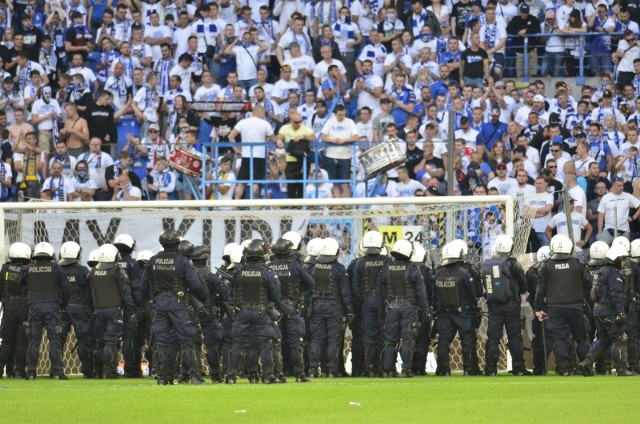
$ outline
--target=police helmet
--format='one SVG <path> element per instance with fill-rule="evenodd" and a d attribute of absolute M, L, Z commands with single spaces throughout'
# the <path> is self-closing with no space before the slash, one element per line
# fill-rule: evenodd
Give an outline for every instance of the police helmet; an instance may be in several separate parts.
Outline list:
<path fill-rule="evenodd" d="M 191 258 L 195 250 L 195 246 L 190 241 L 186 240 L 181 240 L 178 247 L 178 252 L 182 255 L 188 258 Z"/>
<path fill-rule="evenodd" d="M 385 257 L 389 255 L 389 251 L 387 247 L 385 246 L 383 246 L 380 252 L 380 256 L 384 256 Z"/>
<path fill-rule="evenodd" d="M 60 249 L 60 257 L 61 259 L 57 262 L 61 265 L 68 265 L 76 262 L 79 260 L 81 252 L 81 248 L 79 244 L 72 241 L 68 241 L 63 243 Z"/>
<path fill-rule="evenodd" d="M 550 247 L 548 246 L 541 246 L 538 251 L 536 258 L 537 262 L 542 262 L 550 257 Z"/>
<path fill-rule="evenodd" d="M 247 259 L 251 258 L 252 259 L 263 259 L 266 253 L 266 249 L 264 241 L 260 239 L 253 239 L 244 249 L 244 255 Z"/>
<path fill-rule="evenodd" d="M 191 254 L 191 259 L 194 261 L 205 261 L 210 258 L 208 257 L 210 256 L 208 251 L 207 250 L 204 246 L 196 246 L 192 255 Z"/>
<path fill-rule="evenodd" d="M 9 258 L 14 261 L 19 262 L 28 262 L 31 257 L 31 248 L 27 244 L 19 242 L 11 244 L 9 251 Z"/>
<path fill-rule="evenodd" d="M 560 234 L 556 234 L 550 241 L 550 249 L 552 254 L 573 254 L 574 249 L 574 245 L 570 238 L 564 235 Z"/>
<path fill-rule="evenodd" d="M 356 256 L 357 258 L 361 258 L 365 256 L 366 255 L 364 247 L 362 243 L 363 241 L 362 239 L 358 245 L 358 250 L 356 254 Z"/>
<path fill-rule="evenodd" d="M 128 253 L 132 253 L 135 248 L 136 243 L 134 239 L 128 234 L 119 234 L 115 239 L 113 243 L 118 249 Z"/>
<path fill-rule="evenodd" d="M 333 238 L 324 238 L 322 244 L 319 255 L 315 261 L 322 263 L 328 263 L 332 262 L 336 260 L 340 253 L 340 246 L 338 242 Z"/>
<path fill-rule="evenodd" d="M 236 246 L 243 247 L 236 243 L 228 243 L 230 244 L 225 245 L 222 258 L 224 261 L 228 262 L 230 261 L 229 256 L 232 249 Z"/>
<path fill-rule="evenodd" d="M 154 255 L 152 251 L 148 250 L 143 250 L 138 253 L 138 254 L 136 258 L 136 261 L 140 262 L 147 263 L 153 255 Z"/>
<path fill-rule="evenodd" d="M 323 244 L 323 240 L 320 238 L 314 238 L 309 241 L 306 248 L 307 252 L 307 256 L 304 261 L 306 263 L 311 263 L 315 262 L 315 260 L 320 254 Z"/>
<path fill-rule="evenodd" d="M 228 267 L 228 269 L 232 269 L 241 264 L 244 251 L 243 247 L 242 246 L 238 244 L 233 244 L 235 245 L 230 247 L 229 256 L 230 263 Z"/>
<path fill-rule="evenodd" d="M 511 254 L 513 247 L 513 238 L 508 235 L 504 234 L 497 237 L 494 246 L 494 255 L 500 255 Z"/>
<path fill-rule="evenodd" d="M 92 268 L 96 266 L 99 261 L 99 249 L 93 249 L 89 254 L 87 261 L 87 265 Z"/>
<path fill-rule="evenodd" d="M 628 252 L 624 248 L 623 246 L 619 245 L 615 245 L 610 248 L 606 254 L 606 258 L 614 265 L 619 266 L 622 259 L 628 256 Z"/>
<path fill-rule="evenodd" d="M 242 241 L 241 245 L 244 249 L 245 248 L 254 240 L 252 239 L 248 239 L 243 241 Z"/>
<path fill-rule="evenodd" d="M 166 246 L 179 244 L 181 240 L 181 238 L 178 232 L 174 230 L 169 229 L 162 232 L 159 238 L 159 241 L 162 246 Z"/>
<path fill-rule="evenodd" d="M 292 231 L 290 231 L 285 233 L 281 238 L 290 241 L 292 245 L 291 250 L 295 251 L 299 250 L 302 246 L 302 237 L 299 233 Z"/>
<path fill-rule="evenodd" d="M 462 253 L 462 258 L 464 259 L 468 254 L 468 247 L 467 243 L 463 240 L 459 239 L 455 239 L 450 243 L 454 246 L 458 246 L 461 249 Z"/>
<path fill-rule="evenodd" d="M 457 262 L 461 261 L 463 253 L 460 244 L 451 242 L 445 245 L 442 250 L 442 254 L 441 263 L 443 265 L 448 265 Z"/>
<path fill-rule="evenodd" d="M 119 250 L 112 244 L 103 244 L 98 250 L 98 263 L 96 266 L 97 269 L 108 269 L 114 266 L 116 261 L 120 259 Z"/>
<path fill-rule="evenodd" d="M 424 264 L 424 263 L 426 259 L 426 250 L 421 244 L 417 243 L 415 244 L 414 245 L 414 249 L 413 253 L 410 258 L 411 262 L 420 264 Z"/>
<path fill-rule="evenodd" d="M 373 230 L 368 232 L 363 236 L 362 243 L 364 248 L 367 255 L 375 255 L 380 254 L 381 250 L 384 245 L 383 236 L 377 231 Z"/>
<path fill-rule="evenodd" d="M 293 247 L 293 242 L 283 237 L 276 240 L 274 244 L 271 246 L 271 250 L 274 255 L 279 256 L 286 256 L 290 254 Z"/>
<path fill-rule="evenodd" d="M 622 247 L 626 250 L 627 254 L 630 252 L 631 245 L 629 241 L 626 237 L 622 236 L 618 236 L 612 241 L 611 246 L 612 247 L 618 245 Z"/>
<path fill-rule="evenodd" d="M 409 260 L 414 252 L 414 248 L 412 243 L 407 240 L 397 240 L 394 244 L 391 250 L 391 256 L 396 259 L 401 260 Z"/>
<path fill-rule="evenodd" d="M 601 241 L 596 241 L 591 246 L 589 251 L 591 259 L 596 259 L 598 260 L 605 259 L 609 250 L 609 246 L 605 242 Z"/>
<path fill-rule="evenodd" d="M 52 245 L 46 242 L 41 242 L 35 246 L 33 253 L 32 258 L 37 259 L 53 259 L 55 255 L 54 249 Z"/>
<path fill-rule="evenodd" d="M 636 258 L 640 257 L 640 239 L 637 239 L 632 242 L 631 241 L 631 246 L 630 251 L 631 257 Z"/>

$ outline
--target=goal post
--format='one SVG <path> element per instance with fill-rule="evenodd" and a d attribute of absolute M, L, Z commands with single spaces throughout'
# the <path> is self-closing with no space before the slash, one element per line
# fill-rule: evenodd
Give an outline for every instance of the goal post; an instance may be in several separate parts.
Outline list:
<path fill-rule="evenodd" d="M 492 241 L 501 233 L 514 236 L 514 255 L 524 254 L 535 211 L 524 207 L 521 201 L 510 196 L 444 196 L 439 197 L 322 199 L 235 200 L 227 201 L 76 202 L 63 203 L 53 202 L 0 203 L 0 225 L 4 235 L 0 247 L 3 259 L 12 243 L 19 241 L 32 246 L 43 241 L 51 242 L 57 254 L 62 242 L 75 241 L 82 247 L 81 262 L 85 263 L 90 252 L 105 243 L 111 243 L 118 234 L 128 233 L 136 240 L 136 252 L 148 249 L 155 253 L 160 250 L 159 235 L 164 229 L 175 229 L 186 239 L 209 250 L 212 269 L 222 263 L 223 248 L 227 243 L 259 238 L 271 243 L 289 230 L 302 234 L 305 245 L 313 237 L 334 237 L 341 245 L 340 261 L 346 265 L 355 257 L 361 237 L 368 230 L 375 229 L 382 232 L 386 245 L 390 248 L 396 240 L 405 239 L 422 245 L 428 252 L 428 266 L 438 266 L 442 246 L 456 237 L 463 239 L 469 244 L 469 258 L 476 268 L 491 254 Z M 80 363 L 72 349 L 74 341 L 67 341 L 64 351 L 65 373 L 78 374 Z M 451 362 L 455 369 L 462 368 L 462 352 L 458 343 L 454 343 Z M 49 365 L 48 355 L 41 355 L 38 373 L 47 373 Z M 486 334 L 486 318 L 483 318 L 480 334 Z M 485 345 L 481 342 L 478 347 L 482 359 Z M 350 347 L 347 341 L 344 354 L 346 359 Z M 503 360 L 500 369 L 507 367 Z"/>

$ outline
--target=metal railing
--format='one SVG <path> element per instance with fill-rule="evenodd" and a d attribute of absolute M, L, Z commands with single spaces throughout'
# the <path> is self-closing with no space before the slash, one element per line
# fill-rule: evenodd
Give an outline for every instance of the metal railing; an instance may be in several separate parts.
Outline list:
<path fill-rule="evenodd" d="M 621 37 L 624 33 L 615 32 L 603 34 L 604 33 L 569 33 L 565 34 L 553 33 L 547 33 L 531 34 L 524 38 L 523 43 L 523 47 L 510 45 L 509 40 L 523 38 L 519 35 L 508 35 L 507 45 L 505 50 L 506 62 L 507 62 L 505 70 L 511 71 L 515 71 L 515 64 L 512 68 L 508 65 L 516 60 L 515 52 L 522 49 L 524 64 L 522 82 L 529 82 L 534 75 L 529 75 L 529 54 L 532 49 L 540 49 L 544 50 L 545 42 L 537 42 L 531 45 L 530 38 L 539 40 L 552 37 L 569 38 L 577 38 L 577 46 L 571 50 L 577 50 L 578 56 L 578 75 L 576 75 L 576 85 L 583 85 L 585 82 L 585 65 L 590 57 L 589 47 L 593 39 L 597 36 L 607 36 L 612 37 L 611 48 L 611 54 L 617 50 L 617 42 L 614 41 L 615 37 Z M 540 67 L 544 58 L 544 52 L 541 56 L 537 54 L 538 62 L 538 66 Z M 565 48 L 563 59 L 564 61 L 569 56 Z M 611 70 L 615 70 L 615 63 Z"/>

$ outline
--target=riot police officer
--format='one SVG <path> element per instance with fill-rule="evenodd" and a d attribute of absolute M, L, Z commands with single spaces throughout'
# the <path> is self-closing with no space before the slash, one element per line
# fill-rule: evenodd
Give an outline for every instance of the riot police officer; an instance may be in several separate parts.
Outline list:
<path fill-rule="evenodd" d="M 144 342 L 145 316 L 144 312 L 145 302 L 140 292 L 140 284 L 141 270 L 136 260 L 132 257 L 132 253 L 135 249 L 136 244 L 134 239 L 128 234 L 120 234 L 115 239 L 113 244 L 118 250 L 120 257 L 118 264 L 127 274 L 131 289 L 131 293 L 136 309 L 137 326 L 133 327 L 127 322 L 128 316 L 125 316 L 122 352 L 124 359 L 124 376 L 127 378 L 141 378 L 142 374 L 140 366 L 142 355 L 141 350 Z"/>
<path fill-rule="evenodd" d="M 68 379 L 63 372 L 61 331 L 62 333 L 61 310 L 66 307 L 71 289 L 67 278 L 59 265 L 53 261 L 55 253 L 53 248 L 49 243 L 41 242 L 35 248 L 32 257 L 33 261 L 22 269 L 19 279 L 19 284 L 27 287 L 29 310 L 29 338 L 27 358 L 27 380 L 34 380 L 36 376 L 36 367 L 38 362 L 42 331 L 46 327 L 50 347 L 49 353 L 53 379 Z"/>
<path fill-rule="evenodd" d="M 27 339 L 26 327 L 28 319 L 28 312 L 27 293 L 24 287 L 19 286 L 18 281 L 22 268 L 29 263 L 31 256 L 31 250 L 29 246 L 23 243 L 18 242 L 12 244 L 9 249 L 9 261 L 2 265 L 0 272 L 0 301 L 3 307 L 2 321 L 0 325 L 0 337 L 2 341 L 0 345 L 0 377 L 11 356 L 14 358 L 14 369 L 7 369 L 7 375 L 13 375 L 17 378 L 25 378 Z"/>
<path fill-rule="evenodd" d="M 222 367 L 219 374 L 223 376 L 227 374 L 229 362 L 229 355 L 231 350 L 232 342 L 231 330 L 236 311 L 232 306 L 232 295 L 230 286 L 233 280 L 233 276 L 229 275 L 230 272 L 242 263 L 243 253 L 244 248 L 240 245 L 236 243 L 230 243 L 225 246 L 222 257 L 224 262 L 220 268 L 218 268 L 216 274 L 219 278 L 228 296 L 224 315 L 222 321 L 222 345 L 221 349 L 222 359 Z"/>
<path fill-rule="evenodd" d="M 302 254 L 303 242 L 302 236 L 298 233 L 293 231 L 289 231 L 282 235 L 282 239 L 287 240 L 291 242 L 291 259 L 295 262 L 301 262 L 304 258 Z"/>
<path fill-rule="evenodd" d="M 361 302 L 361 327 L 364 341 L 365 366 L 368 377 L 374 378 L 380 375 L 380 352 L 382 336 L 382 325 L 384 321 L 384 311 L 382 307 L 382 293 L 378 292 L 379 279 L 383 268 L 387 262 L 387 257 L 381 255 L 384 242 L 381 234 L 377 231 L 369 231 L 364 236 L 361 242 L 364 249 L 365 256 L 356 263 L 353 275 L 352 285 L 354 289 L 354 302 Z"/>
<path fill-rule="evenodd" d="M 399 341 L 402 340 L 402 348 L 400 348 L 400 356 L 402 360 L 402 377 L 413 377 L 412 368 L 412 357 L 415 346 L 415 341 L 420 325 L 428 326 L 430 316 L 424 281 L 419 268 L 414 264 L 410 260 L 414 250 L 412 243 L 406 240 L 400 240 L 394 243 L 390 255 L 395 259 L 384 267 L 378 286 L 379 293 L 383 296 L 386 307 L 387 305 L 384 327 L 384 345 L 382 353 L 383 377 L 395 377 L 395 366 Z M 421 323 L 418 316 L 418 308 L 420 312 Z"/>
<path fill-rule="evenodd" d="M 496 240 L 492 258 L 483 263 L 483 274 L 489 313 L 485 362 L 485 375 L 497 375 L 497 365 L 500 355 L 500 341 L 503 335 L 503 328 L 507 330 L 508 346 L 512 359 L 512 374 L 521 376 L 525 373 L 524 355 L 520 322 L 520 304 L 527 290 L 527 284 L 524 272 L 517 260 L 512 256 L 513 240 L 510 235 L 499 235 Z"/>
<path fill-rule="evenodd" d="M 328 238 L 323 240 L 323 244 L 312 270 L 312 274 L 315 284 L 313 289 L 309 311 L 309 320 L 311 339 L 309 355 L 310 367 L 309 376 L 314 378 L 319 376 L 319 367 L 323 352 L 326 359 L 326 366 L 323 366 L 323 374 L 329 378 L 338 377 L 338 360 L 343 356 L 339 349 L 341 336 L 344 332 L 344 318 L 352 319 L 352 301 L 345 267 L 337 261 L 340 251 L 340 244 L 334 239 Z"/>
<path fill-rule="evenodd" d="M 411 369 L 414 375 L 426 375 L 426 363 L 430 345 L 431 321 L 427 321 L 423 315 L 416 337 Z M 425 265 L 427 251 L 419 244 L 414 244 L 414 251 L 410 260 L 420 269 L 425 286 L 427 301 L 429 308 L 429 316 L 433 315 L 434 293 L 434 270 Z"/>
<path fill-rule="evenodd" d="M 631 295 L 628 315 L 627 320 L 627 333 L 629 338 L 628 345 L 628 352 L 629 368 L 636 376 L 640 371 L 640 366 L 639 362 L 640 358 L 640 270 L 640 238 L 631 242 L 630 255 L 630 264 L 632 271 Z"/>
<path fill-rule="evenodd" d="M 481 277 L 479 273 L 468 259 L 468 245 L 464 240 L 456 239 L 451 242 L 452 246 L 461 249 L 462 253 L 462 259 L 459 264 L 468 271 L 474 282 L 476 301 L 469 309 L 473 327 L 472 335 L 472 346 L 470 360 L 470 364 L 465 371 L 465 375 L 480 375 L 481 373 L 479 366 L 477 344 L 478 346 L 478 339 L 477 332 L 480 327 L 482 318 L 481 309 L 478 305 L 478 300 L 484 296 L 484 288 Z"/>
<path fill-rule="evenodd" d="M 206 358 L 208 363 L 210 376 L 213 383 L 221 383 L 225 380 L 220 372 L 220 364 L 222 348 L 222 329 L 223 303 L 227 301 L 228 297 L 228 291 L 226 286 L 222 282 L 218 275 L 211 273 L 210 268 L 206 265 L 210 255 L 204 246 L 196 246 L 191 258 L 194 265 L 207 285 L 209 293 L 209 299 L 205 306 L 207 310 L 207 315 L 201 318 L 201 324 L 203 337 L 206 350 Z"/>
<path fill-rule="evenodd" d="M 87 261 L 87 266 L 90 268 L 94 268 L 97 264 L 99 261 L 99 249 L 93 249 L 89 254 Z"/>
<path fill-rule="evenodd" d="M 99 262 L 91 271 L 87 278 L 87 291 L 89 299 L 89 309 L 93 311 L 96 341 L 95 366 L 99 378 L 112 379 L 118 378 L 117 367 L 117 344 L 123 332 L 123 319 L 125 314 L 128 318 L 128 322 L 132 326 L 136 324 L 135 309 L 126 272 L 116 264 L 120 260 L 117 248 L 110 244 L 104 244 L 99 249 Z"/>
<path fill-rule="evenodd" d="M 531 328 L 534 336 L 531 342 L 533 358 L 533 375 L 546 375 L 547 352 L 551 352 L 551 346 L 543 336 L 542 331 L 542 323 L 535 316 L 531 321 Z M 538 251 L 536 257 L 536 263 L 531 266 L 527 271 L 526 276 L 529 295 L 527 300 L 529 304 L 533 304 L 535 298 L 539 277 L 539 272 L 544 263 L 550 256 L 550 250 L 549 246 L 542 246 Z M 547 346 L 543 345 L 547 342 Z"/>
<path fill-rule="evenodd" d="M 232 295 L 234 304 L 239 310 L 232 327 L 233 340 L 230 354 L 227 384 L 235 384 L 237 371 L 243 350 L 244 351 L 250 383 L 258 383 L 258 356 L 262 364 L 263 383 L 268 384 L 276 382 L 271 354 L 271 342 L 274 336 L 271 320 L 267 313 L 267 305 L 271 300 L 281 312 L 288 313 L 292 310 L 280 301 L 280 284 L 276 275 L 266 266 L 265 259 L 266 249 L 263 241 L 255 239 L 246 245 L 244 251 L 245 263 L 236 268 L 232 284 Z"/>
<path fill-rule="evenodd" d="M 281 287 L 281 296 L 282 302 L 291 308 L 292 312 L 280 320 L 281 331 L 290 350 L 294 373 L 297 382 L 307 382 L 308 378 L 305 373 L 303 355 L 304 322 L 301 315 L 304 300 L 303 293 L 312 289 L 314 281 L 310 274 L 304 269 L 298 260 L 298 254 L 294 251 L 292 242 L 283 238 L 277 240 L 272 246 L 272 252 L 276 257 L 270 262 L 270 267 L 278 277 Z"/>
<path fill-rule="evenodd" d="M 60 259 L 58 263 L 67 277 L 71 287 L 69 303 L 63 316 L 63 331 L 62 335 L 63 345 L 72 325 L 73 326 L 77 342 L 77 354 L 81 364 L 81 371 L 85 378 L 95 378 L 93 359 L 95 348 L 95 338 L 91 320 L 87 313 L 86 290 L 86 281 L 89 271 L 86 267 L 80 264 L 81 247 L 75 242 L 69 241 L 62 244 L 60 251 Z"/>
<path fill-rule="evenodd" d="M 621 261 L 620 273 L 625 284 L 624 291 L 628 293 L 629 307 L 627 314 L 627 327 L 626 332 L 628 352 L 628 359 L 630 364 L 637 364 L 633 367 L 637 369 L 638 357 L 638 314 L 636 302 L 638 297 L 636 287 L 638 284 L 637 279 L 635 263 L 632 258 L 628 260 Z M 631 244 L 627 238 L 623 236 L 618 236 L 612 242 L 611 247 L 620 246 L 628 253 L 627 257 L 631 256 Z M 598 368 L 598 364 L 596 364 L 596 369 Z"/>
<path fill-rule="evenodd" d="M 357 301 L 353 303 L 353 311 L 354 317 L 352 321 L 351 334 L 351 360 L 352 364 L 351 377 L 360 377 L 365 375 L 365 366 L 364 343 L 362 329 L 362 303 Z M 362 244 L 362 239 L 358 246 L 358 250 L 355 256 L 348 265 L 346 269 L 351 292 L 352 299 L 357 299 L 355 292 L 354 281 L 353 277 L 356 264 L 365 256 L 365 249 Z"/>
<path fill-rule="evenodd" d="M 144 308 L 144 337 L 147 347 L 144 353 L 145 358 L 148 364 L 148 371 L 149 377 L 155 374 L 154 368 L 155 364 L 153 361 L 155 348 L 152 346 L 151 329 L 151 324 L 153 315 L 152 304 L 150 300 L 150 294 L 147 287 L 147 292 L 140 292 L 142 299 L 145 299 Z M 140 269 L 141 275 L 147 267 L 150 259 L 155 255 L 151 250 L 141 250 L 136 257 L 136 261 Z M 143 346 L 145 343 L 143 340 Z"/>
<path fill-rule="evenodd" d="M 598 274 L 594 275 L 593 284 L 591 290 L 591 296 L 594 301 L 594 315 L 597 328 L 597 338 L 585 359 L 578 364 L 578 371 L 586 376 L 593 375 L 593 364 L 608 348 L 612 346 L 617 376 L 630 376 L 634 374 L 627 369 L 627 347 L 625 335 L 626 327 L 626 320 L 629 303 L 628 292 L 620 270 L 622 260 L 629 254 L 623 247 L 617 245 L 611 247 L 606 255 L 607 261 Z"/>
<path fill-rule="evenodd" d="M 553 237 L 550 244 L 551 256 L 540 269 L 538 286 L 536 292 L 535 305 L 536 315 L 540 321 L 546 318 L 545 326 L 551 338 L 556 361 L 556 375 L 566 376 L 571 374 L 570 358 L 572 341 L 577 344 L 576 352 L 580 361 L 584 360 L 589 351 L 589 343 L 587 338 L 588 322 L 583 311 L 584 291 L 591 289 L 590 278 L 585 268 L 574 256 L 574 244 L 568 237 L 560 234 Z"/>
<path fill-rule="evenodd" d="M 449 363 L 450 346 L 457 332 L 460 338 L 463 355 L 463 362 L 465 374 L 474 374 L 472 352 L 474 339 L 472 334 L 474 330 L 472 316 L 476 301 L 476 291 L 474 279 L 461 263 L 463 259 L 463 252 L 459 245 L 449 243 L 443 247 L 441 266 L 436 272 L 435 279 L 435 296 L 437 316 L 437 330 L 439 337 L 437 348 L 437 364 L 436 375 L 443 376 L 450 375 L 451 371 Z"/>
<path fill-rule="evenodd" d="M 185 256 L 181 255 L 178 251 L 180 236 L 176 230 L 166 230 L 159 236 L 159 242 L 163 246 L 163 250 L 149 260 L 149 264 L 141 279 L 141 288 L 143 292 L 149 288 L 154 304 L 154 318 L 151 328 L 152 335 L 156 342 L 156 363 L 158 370 L 158 385 L 172 384 L 175 377 L 174 372 L 174 366 L 171 362 L 172 347 L 175 343 L 180 347 L 183 363 L 189 372 L 191 384 L 204 384 L 193 347 L 193 339 L 197 330 L 194 321 L 190 318 L 187 304 L 187 300 L 189 292 L 201 301 L 205 301 L 208 297 L 208 291 L 198 272 Z"/>
<path fill-rule="evenodd" d="M 311 273 L 311 269 L 316 262 L 317 257 L 318 257 L 323 246 L 323 239 L 319 238 L 312 238 L 307 245 L 307 254 L 304 259 L 304 264 L 306 269 Z"/>
<path fill-rule="evenodd" d="M 589 260 L 587 264 L 587 272 L 589 273 L 592 283 L 599 279 L 602 273 L 602 269 L 608 262 L 606 256 L 609 250 L 609 245 L 602 241 L 596 241 L 590 246 L 589 255 Z M 611 372 L 610 362 L 611 358 L 608 350 L 606 353 L 600 356 L 595 365 L 596 374 L 601 375 L 609 375 Z M 588 335 L 590 340 L 595 340 L 597 329 L 593 313 L 588 314 L 590 330 Z M 589 311 L 593 311 L 594 302 L 589 293 L 586 297 L 586 303 L 589 307 Z"/>

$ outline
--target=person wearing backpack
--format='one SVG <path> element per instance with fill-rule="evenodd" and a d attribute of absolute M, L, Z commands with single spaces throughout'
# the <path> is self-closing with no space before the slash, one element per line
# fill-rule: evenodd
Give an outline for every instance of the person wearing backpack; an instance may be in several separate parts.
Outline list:
<path fill-rule="evenodd" d="M 510 235 L 500 235 L 496 241 L 491 259 L 486 260 L 483 265 L 483 275 L 489 314 L 485 364 L 485 375 L 492 376 L 497 375 L 497 365 L 500 355 L 500 341 L 503 335 L 503 328 L 505 328 L 508 336 L 508 346 L 512 359 L 512 372 L 514 376 L 522 376 L 525 372 L 522 336 L 520 325 L 520 302 L 525 300 L 524 296 L 527 291 L 527 282 L 525 274 L 521 266 L 512 255 L 513 239 Z"/>

